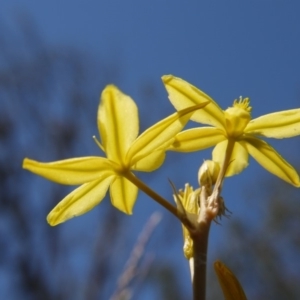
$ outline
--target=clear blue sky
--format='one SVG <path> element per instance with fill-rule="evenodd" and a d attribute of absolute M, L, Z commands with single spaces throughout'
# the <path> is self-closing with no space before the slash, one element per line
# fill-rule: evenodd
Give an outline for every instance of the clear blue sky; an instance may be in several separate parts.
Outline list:
<path fill-rule="evenodd" d="M 300 5 L 299 1 L 273 1 L 269 0 L 231 1 L 182 1 L 176 0 L 128 1 L 80 0 L 66 1 L 58 0 L 48 1 L 32 0 L 28 1 L 16 0 L 3 0 L 1 4 L 0 17 L 6 24 L 13 24 L 18 13 L 25 13 L 35 21 L 42 36 L 48 44 L 71 45 L 91 55 L 96 59 L 114 60 L 120 64 L 123 73 L 120 81 L 115 83 L 125 92 L 129 94 L 137 101 L 139 106 L 143 106 L 143 99 L 139 99 L 139 86 L 148 82 L 154 83 L 159 92 L 165 99 L 162 103 L 155 102 L 152 107 L 153 120 L 172 112 L 173 108 L 168 101 L 160 77 L 165 74 L 172 74 L 189 81 L 210 95 L 224 108 L 230 106 L 233 100 L 241 95 L 250 97 L 253 110 L 253 117 L 270 112 L 298 107 L 300 102 L 300 20 L 299 16 Z M 243 188 L 247 182 L 255 184 L 255 188 L 263 188 L 259 185 L 263 176 L 272 176 L 251 160 L 251 166 L 239 176 L 229 179 L 224 191 L 224 196 L 228 206 L 234 214 L 247 210 L 242 202 Z M 192 155 L 173 163 L 173 169 L 168 169 L 150 180 L 152 185 L 156 179 L 168 186 L 167 177 L 173 179 L 178 187 L 188 181 L 196 183 L 197 166 L 205 158 L 209 158 L 209 151 L 206 156 Z M 299 137 L 297 142 L 288 140 L 272 143 L 292 164 L 298 154 L 293 147 L 299 144 Z M 137 202 L 136 213 L 144 217 L 157 208 L 155 204 L 143 205 L 139 202 L 149 203 L 148 198 Z M 213 227 L 211 245 L 215 244 L 223 229 Z M 170 190 L 161 184 L 156 184 L 157 189 L 163 189 L 162 194 L 168 197 Z M 134 214 L 129 224 L 143 224 L 142 218 L 136 218 Z M 177 173 L 175 168 L 186 170 L 186 176 L 169 174 Z M 182 254 L 180 245 L 175 252 L 174 256 Z M 225 220 L 222 227 L 227 226 Z"/>

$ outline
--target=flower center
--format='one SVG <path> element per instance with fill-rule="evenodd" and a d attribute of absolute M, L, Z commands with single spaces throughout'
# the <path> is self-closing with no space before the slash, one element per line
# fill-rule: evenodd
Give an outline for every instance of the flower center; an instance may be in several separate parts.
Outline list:
<path fill-rule="evenodd" d="M 234 100 L 233 107 L 229 107 L 229 108 L 224 111 L 225 116 L 226 128 L 228 136 L 235 137 L 237 137 L 243 134 L 245 128 L 251 119 L 251 115 L 250 113 L 252 108 L 250 106 L 250 102 L 249 98 L 244 98 L 244 100 L 241 96 L 239 100 Z"/>

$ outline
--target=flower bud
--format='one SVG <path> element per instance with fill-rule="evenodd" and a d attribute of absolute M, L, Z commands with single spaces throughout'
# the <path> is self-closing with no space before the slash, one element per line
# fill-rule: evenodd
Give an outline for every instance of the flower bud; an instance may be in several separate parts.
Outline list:
<path fill-rule="evenodd" d="M 179 192 L 174 195 L 174 199 L 177 205 L 177 211 L 181 214 L 185 214 L 186 218 L 188 218 L 190 223 L 196 224 L 200 208 L 199 204 L 199 197 L 201 189 L 199 188 L 195 190 L 187 183 L 185 186 L 184 190 L 179 190 Z M 193 256 L 193 241 L 190 236 L 189 230 L 184 226 L 182 226 L 183 230 L 184 245 L 183 249 L 184 255 L 189 261 Z"/>
<path fill-rule="evenodd" d="M 220 167 L 219 163 L 216 162 L 211 160 L 205 160 L 203 164 L 201 166 L 198 173 L 198 181 L 200 185 L 200 186 L 213 185 L 216 183 L 220 171 Z"/>

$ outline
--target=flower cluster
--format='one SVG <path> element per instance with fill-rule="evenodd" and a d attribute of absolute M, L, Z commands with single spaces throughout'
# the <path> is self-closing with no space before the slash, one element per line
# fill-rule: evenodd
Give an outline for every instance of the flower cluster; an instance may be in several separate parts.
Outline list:
<path fill-rule="evenodd" d="M 47 218 L 50 225 L 56 225 L 76 216 L 86 213 L 102 201 L 109 187 L 111 201 L 114 206 L 125 213 L 131 214 L 138 192 L 138 187 L 128 178 L 134 176 L 130 171 L 139 171 L 150 172 L 160 167 L 164 161 L 166 149 L 170 146 L 176 134 L 180 132 L 189 120 L 194 111 L 204 107 L 208 102 L 195 105 L 177 112 L 155 124 L 138 137 L 139 125 L 138 110 L 134 101 L 113 85 L 108 85 L 102 93 L 98 112 L 98 128 L 101 139 L 101 143 L 95 140 L 107 157 L 82 157 L 47 163 L 43 163 L 25 158 L 23 164 L 23 168 L 58 183 L 70 185 L 81 185 L 62 200 L 49 214 Z"/>
<path fill-rule="evenodd" d="M 210 126 L 190 129 L 182 132 L 178 134 L 169 149 L 176 151 L 186 152 L 203 150 L 210 147 L 215 146 L 212 155 L 213 161 L 220 163 L 221 166 L 225 159 L 229 162 L 227 167 L 226 176 L 231 176 L 239 173 L 245 169 L 248 165 L 248 156 L 249 154 L 260 164 L 267 170 L 280 178 L 297 187 L 300 186 L 299 176 L 293 167 L 272 147 L 259 137 L 275 138 L 279 139 L 293 137 L 300 134 L 300 109 L 295 109 L 268 114 L 251 120 L 251 109 L 249 99 L 247 98 L 234 101 L 233 106 L 223 110 L 207 95 L 189 83 L 179 78 L 168 75 L 163 77 L 166 88 L 169 94 L 169 98 L 176 109 L 181 109 L 210 100 L 210 104 L 193 114 L 190 120 Z"/>
<path fill-rule="evenodd" d="M 169 95 L 170 101 L 178 111 L 155 124 L 138 136 L 139 126 L 138 109 L 134 101 L 113 85 L 107 86 L 102 93 L 97 118 L 98 128 L 101 141 L 95 140 L 107 157 L 86 157 L 70 159 L 47 163 L 43 163 L 25 158 L 22 167 L 57 183 L 80 186 L 64 198 L 49 214 L 47 219 L 50 225 L 56 225 L 69 219 L 87 212 L 101 202 L 109 188 L 111 201 L 114 206 L 125 213 L 131 214 L 140 187 L 134 179 L 133 171 L 151 172 L 162 166 L 167 150 L 184 152 L 197 151 L 210 147 L 215 146 L 212 153 L 212 160 L 220 165 L 224 176 L 231 176 L 239 173 L 247 167 L 249 154 L 267 170 L 296 187 L 300 186 L 299 176 L 293 167 L 284 159 L 265 141 L 260 137 L 275 138 L 279 139 L 300 135 L 300 109 L 296 109 L 269 114 L 252 120 L 250 103 L 248 98 L 235 100 L 232 107 L 222 110 L 215 101 L 203 92 L 182 79 L 169 75 L 162 78 Z M 182 131 L 185 125 L 190 119 L 199 123 L 209 125 Z"/>
<path fill-rule="evenodd" d="M 169 75 L 162 78 L 171 102 L 177 111 L 155 124 L 139 135 L 139 122 L 138 109 L 134 101 L 113 85 L 107 86 L 101 95 L 97 118 L 100 141 L 93 137 L 105 156 L 75 158 L 52 162 L 44 163 L 25 158 L 23 162 L 23 168 L 58 183 L 70 185 L 80 185 L 55 206 L 46 218 L 51 226 L 57 225 L 73 217 L 86 213 L 101 202 L 109 189 L 112 205 L 126 214 L 131 214 L 136 200 L 139 188 L 177 217 L 183 225 L 184 255 L 189 260 L 193 284 L 194 299 L 205 299 L 205 286 L 206 258 L 208 235 L 211 221 L 226 214 L 226 208 L 221 193 L 224 177 L 239 174 L 248 166 L 249 154 L 268 171 L 296 187 L 300 187 L 299 177 L 295 169 L 261 137 L 281 139 L 300 135 L 300 108 L 268 114 L 255 119 L 251 118 L 251 108 L 249 99 L 241 97 L 233 102 L 232 106 L 223 111 L 215 101 L 203 92 L 182 79 Z M 185 184 L 185 189 L 177 191 L 172 183 L 176 207 L 152 190 L 136 176 L 135 171 L 151 172 L 162 166 L 167 151 L 189 152 L 202 150 L 213 146 L 212 160 L 205 160 L 198 173 L 199 187 L 194 190 L 189 184 Z M 235 275 L 222 262 L 218 261 L 214 265 L 225 299 L 247 299 L 243 289 Z M 190 119 L 201 124 L 208 125 L 182 131 L 184 127 Z"/>

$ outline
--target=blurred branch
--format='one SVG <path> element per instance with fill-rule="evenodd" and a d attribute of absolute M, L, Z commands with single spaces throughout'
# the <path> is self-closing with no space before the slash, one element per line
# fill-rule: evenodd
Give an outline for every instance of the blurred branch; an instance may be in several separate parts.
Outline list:
<path fill-rule="evenodd" d="M 131 299 L 132 295 L 133 295 L 134 289 L 130 288 L 130 285 L 138 274 L 141 273 L 139 265 L 142 258 L 145 254 L 145 249 L 146 245 L 150 238 L 153 231 L 158 224 L 162 220 L 162 215 L 157 212 L 152 214 L 145 226 L 142 230 L 133 249 L 129 258 L 126 264 L 123 272 L 118 280 L 117 287 L 115 291 L 109 300 L 126 300 Z"/>

